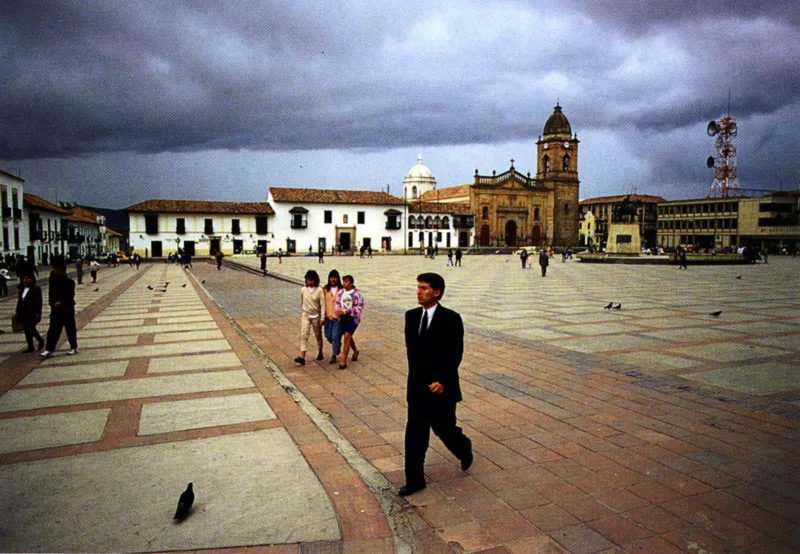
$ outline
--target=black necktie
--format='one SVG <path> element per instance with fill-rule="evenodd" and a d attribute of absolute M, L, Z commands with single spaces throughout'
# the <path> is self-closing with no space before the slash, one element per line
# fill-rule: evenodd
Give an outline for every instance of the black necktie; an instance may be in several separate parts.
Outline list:
<path fill-rule="evenodd" d="M 423 317 L 422 317 L 420 329 L 419 334 L 420 336 L 424 334 L 427 330 L 428 326 L 428 315 L 427 310 L 423 310 Z"/>

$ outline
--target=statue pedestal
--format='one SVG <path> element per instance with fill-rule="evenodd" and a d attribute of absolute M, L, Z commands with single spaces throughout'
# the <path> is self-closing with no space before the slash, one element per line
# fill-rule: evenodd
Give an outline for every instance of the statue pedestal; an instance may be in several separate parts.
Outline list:
<path fill-rule="evenodd" d="M 641 240 L 639 223 L 617 223 L 611 222 L 608 228 L 608 237 L 606 249 L 606 253 L 610 254 L 627 255 L 641 255 Z"/>

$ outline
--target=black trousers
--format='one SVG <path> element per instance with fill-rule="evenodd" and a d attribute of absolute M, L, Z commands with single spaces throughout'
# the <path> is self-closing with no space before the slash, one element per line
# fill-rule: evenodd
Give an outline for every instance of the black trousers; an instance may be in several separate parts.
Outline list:
<path fill-rule="evenodd" d="M 425 485 L 424 470 L 424 462 L 429 443 L 431 429 L 442 442 L 457 458 L 462 459 L 471 452 L 471 441 L 456 424 L 456 402 L 429 402 L 409 403 L 405 440 L 405 464 L 406 484 L 413 487 Z"/>
<path fill-rule="evenodd" d="M 24 333 L 28 349 L 34 349 L 33 340 L 35 337 L 40 344 L 45 339 L 43 339 L 36 328 L 37 324 L 34 320 L 30 321 L 24 321 Z"/>
<path fill-rule="evenodd" d="M 77 349 L 77 339 L 75 313 L 74 310 L 62 311 L 64 310 L 52 309 L 50 315 L 50 321 L 46 339 L 46 349 L 51 352 L 55 350 L 56 345 L 61 335 L 62 330 L 65 330 L 70 348 Z"/>

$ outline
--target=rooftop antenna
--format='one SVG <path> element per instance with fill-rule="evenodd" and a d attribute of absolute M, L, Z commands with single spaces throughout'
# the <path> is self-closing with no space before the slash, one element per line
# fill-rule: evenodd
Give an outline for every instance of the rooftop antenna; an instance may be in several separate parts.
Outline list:
<path fill-rule="evenodd" d="M 726 198 L 732 195 L 742 198 L 742 192 L 738 180 L 738 170 L 736 162 L 736 153 L 735 138 L 738 132 L 736 121 L 730 114 L 730 90 L 728 100 L 728 115 L 718 120 L 709 122 L 706 133 L 711 137 L 716 136 L 716 156 L 709 156 L 706 163 L 708 168 L 714 168 L 714 179 L 707 195 L 708 199 L 718 192 L 721 197 Z"/>

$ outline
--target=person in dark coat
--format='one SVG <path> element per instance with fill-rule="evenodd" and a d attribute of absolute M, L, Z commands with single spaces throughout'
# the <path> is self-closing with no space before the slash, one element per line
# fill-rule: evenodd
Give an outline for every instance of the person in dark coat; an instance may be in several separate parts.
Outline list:
<path fill-rule="evenodd" d="M 78 354 L 75 312 L 75 282 L 67 275 L 65 262 L 60 256 L 53 260 L 52 269 L 49 278 L 49 287 L 48 296 L 51 309 L 49 326 L 46 338 L 46 350 L 40 353 L 40 357 L 47 358 L 53 355 L 57 343 L 63 329 L 66 333 L 70 348 L 68 355 Z"/>
<path fill-rule="evenodd" d="M 33 340 L 35 337 L 38 342 L 38 351 L 44 347 L 45 341 L 36 329 L 36 325 L 41 321 L 43 301 L 42 292 L 41 288 L 36 283 L 36 278 L 32 275 L 25 275 L 23 282 L 23 286 L 19 291 L 18 299 L 16 307 L 16 318 L 23 323 L 27 347 L 22 353 L 30 353 L 34 351 Z"/>
<path fill-rule="evenodd" d="M 539 264 L 541 268 L 542 277 L 546 277 L 547 268 L 549 264 L 549 258 L 548 253 L 545 249 L 541 249 L 539 256 Z"/>
<path fill-rule="evenodd" d="M 424 461 L 429 442 L 431 429 L 461 462 L 461 468 L 465 471 L 472 465 L 473 457 L 471 441 L 456 424 L 456 406 L 462 399 L 459 381 L 458 368 L 462 359 L 464 327 L 461 317 L 458 313 L 439 304 L 445 287 L 444 279 L 436 273 L 424 273 L 418 276 L 417 296 L 420 306 L 405 313 L 405 338 L 409 368 L 407 389 L 408 417 L 405 434 L 405 471 L 406 483 L 399 491 L 400 496 L 407 496 L 425 488 Z"/>

